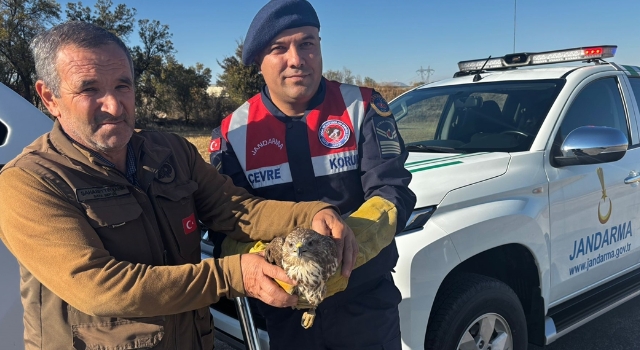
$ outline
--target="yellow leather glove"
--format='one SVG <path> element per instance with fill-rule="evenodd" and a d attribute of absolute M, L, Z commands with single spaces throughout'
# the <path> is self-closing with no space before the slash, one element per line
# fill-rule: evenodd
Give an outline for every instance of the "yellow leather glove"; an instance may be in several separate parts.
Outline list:
<path fill-rule="evenodd" d="M 359 247 L 358 255 L 356 259 L 355 268 L 359 267 L 378 255 L 380 251 L 391 243 L 395 235 L 397 220 L 397 210 L 394 204 L 381 197 L 375 196 L 363 203 L 360 208 L 345 219 L 346 224 L 353 230 Z M 223 239 L 221 256 L 248 253 L 257 253 L 266 249 L 266 244 L 260 241 L 256 242 L 241 243 L 231 239 Z M 327 282 L 327 292 L 325 297 L 331 296 L 338 292 L 345 290 L 348 284 L 348 278 L 342 276 L 340 266 L 337 272 Z M 293 287 L 281 281 L 276 281 L 289 293 L 293 293 Z M 301 300 L 297 308 L 303 309 L 305 301 Z"/>
<path fill-rule="evenodd" d="M 261 241 L 247 242 L 239 242 L 235 240 L 229 238 L 225 238 L 222 242 L 221 247 L 221 258 L 232 255 L 240 254 L 253 253 L 258 253 L 262 251 L 266 248 L 266 244 Z"/>
<path fill-rule="evenodd" d="M 360 208 L 344 220 L 355 234 L 359 249 L 358 255 L 356 259 L 355 268 L 358 268 L 379 254 L 381 250 L 390 244 L 395 236 L 397 221 L 397 210 L 394 204 L 387 200 L 381 197 L 375 196 L 363 203 Z M 325 298 L 333 295 L 346 289 L 348 282 L 348 278 L 342 276 L 340 266 L 337 272 L 327 280 L 327 292 Z"/>

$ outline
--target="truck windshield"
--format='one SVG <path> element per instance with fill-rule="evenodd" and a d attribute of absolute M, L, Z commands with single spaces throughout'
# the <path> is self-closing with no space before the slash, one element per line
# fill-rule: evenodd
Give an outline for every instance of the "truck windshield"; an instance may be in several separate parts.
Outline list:
<path fill-rule="evenodd" d="M 565 82 L 563 79 L 548 80 L 481 83 L 417 89 L 409 92 L 393 100 L 390 105 L 396 119 L 399 131 L 409 152 L 438 152 L 461 153 L 484 152 L 516 152 L 529 150 L 551 106 Z"/>

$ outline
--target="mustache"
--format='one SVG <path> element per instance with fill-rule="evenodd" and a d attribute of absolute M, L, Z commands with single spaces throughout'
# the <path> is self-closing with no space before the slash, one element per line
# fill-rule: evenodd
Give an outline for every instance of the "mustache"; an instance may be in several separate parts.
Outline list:
<path fill-rule="evenodd" d="M 106 113 L 99 114 L 95 116 L 95 121 L 96 125 L 100 125 L 110 123 L 115 123 L 124 121 L 128 119 L 128 114 L 125 112 L 118 116 L 114 116 L 110 114 Z"/>
<path fill-rule="evenodd" d="M 303 69 L 298 69 L 294 70 L 291 70 L 286 72 L 285 76 L 288 77 L 304 75 L 308 75 L 311 74 L 311 70 Z"/>

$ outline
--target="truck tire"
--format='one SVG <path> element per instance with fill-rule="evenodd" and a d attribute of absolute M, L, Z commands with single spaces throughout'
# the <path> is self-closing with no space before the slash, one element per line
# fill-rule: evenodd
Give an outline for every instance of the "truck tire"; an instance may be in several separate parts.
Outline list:
<path fill-rule="evenodd" d="M 526 320 L 522 306 L 515 292 L 506 284 L 496 279 L 481 275 L 469 273 L 464 273 L 456 276 L 446 282 L 435 301 L 425 336 L 425 350 L 526 350 L 528 341 Z"/>

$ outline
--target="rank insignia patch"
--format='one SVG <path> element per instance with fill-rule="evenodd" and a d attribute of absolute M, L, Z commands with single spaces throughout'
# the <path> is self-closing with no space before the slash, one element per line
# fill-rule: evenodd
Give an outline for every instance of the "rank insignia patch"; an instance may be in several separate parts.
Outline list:
<path fill-rule="evenodd" d="M 221 154 L 217 153 L 219 154 L 214 155 L 211 160 L 211 164 L 219 171 L 217 172 L 221 172 L 222 167 L 222 163 Z"/>
<path fill-rule="evenodd" d="M 350 136 L 351 131 L 347 124 L 339 120 L 326 120 L 321 126 L 318 135 L 320 142 L 326 147 L 334 149 L 344 146 L 347 142 Z"/>
<path fill-rule="evenodd" d="M 379 115 L 383 117 L 387 117 L 391 115 L 392 113 L 389 106 L 386 101 L 380 94 L 376 92 L 376 93 L 372 94 L 370 103 L 375 112 Z"/>
<path fill-rule="evenodd" d="M 400 154 L 401 150 L 396 126 L 393 120 L 378 117 L 374 119 L 376 130 L 376 134 L 379 146 L 380 154 L 383 159 L 392 158 Z"/>

